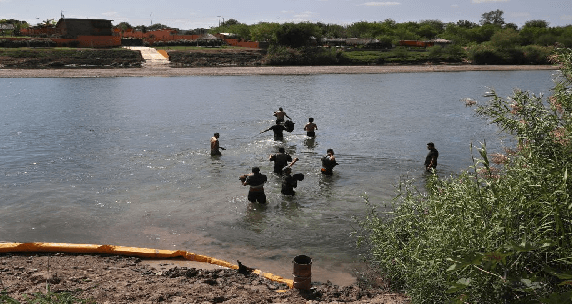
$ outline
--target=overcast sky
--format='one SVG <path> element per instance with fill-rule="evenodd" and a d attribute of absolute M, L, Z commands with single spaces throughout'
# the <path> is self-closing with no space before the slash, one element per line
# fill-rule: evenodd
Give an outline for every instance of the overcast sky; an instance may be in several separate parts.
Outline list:
<path fill-rule="evenodd" d="M 572 0 L 390 0 L 386 1 L 364 0 L 209 0 L 198 1 L 178 0 L 99 0 L 92 1 L 74 0 L 0 0 L 0 19 L 12 19 L 25 20 L 34 25 L 43 20 L 52 19 L 58 20 L 62 14 L 67 18 L 111 19 L 114 25 L 124 21 L 134 26 L 158 23 L 181 29 L 209 28 L 231 18 L 250 25 L 260 22 L 300 22 L 304 21 L 330 23 L 345 25 L 360 21 L 382 21 L 386 19 L 392 19 L 398 22 L 417 21 L 435 19 L 445 22 L 455 22 L 459 20 L 467 20 L 478 23 L 483 13 L 501 9 L 504 13 L 503 17 L 506 23 L 514 23 L 521 27 L 528 20 L 547 20 L 550 26 L 563 26 L 572 24 Z"/>

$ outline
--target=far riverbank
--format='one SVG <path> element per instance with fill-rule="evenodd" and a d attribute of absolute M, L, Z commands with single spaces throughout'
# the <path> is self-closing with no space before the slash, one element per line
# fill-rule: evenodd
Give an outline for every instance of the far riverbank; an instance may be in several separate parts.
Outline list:
<path fill-rule="evenodd" d="M 0 78 L 64 78 L 87 77 L 168 77 L 191 76 L 220 76 L 243 75 L 304 75 L 327 74 L 370 74 L 403 73 L 444 72 L 485 71 L 507 71 L 530 70 L 557 70 L 557 67 L 550 65 L 423 65 L 389 66 L 287 66 L 275 67 L 271 66 L 251 67 L 205 67 L 183 68 L 159 67 L 125 68 L 93 69 L 0 69 Z"/>

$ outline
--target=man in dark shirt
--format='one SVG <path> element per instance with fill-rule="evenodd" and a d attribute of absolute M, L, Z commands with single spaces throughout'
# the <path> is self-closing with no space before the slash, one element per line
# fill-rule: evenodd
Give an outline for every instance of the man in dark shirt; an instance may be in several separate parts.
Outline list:
<path fill-rule="evenodd" d="M 260 167 L 252 167 L 252 174 L 244 175 L 240 177 L 241 181 L 244 186 L 251 186 L 248 195 L 248 200 L 251 202 L 257 202 L 261 204 L 266 204 L 266 196 L 264 192 L 264 187 L 263 189 L 264 184 L 267 180 L 267 176 L 260 173 Z"/>
<path fill-rule="evenodd" d="M 284 125 L 280 124 L 277 123 L 271 127 L 259 133 L 263 133 L 272 130 L 274 133 L 274 139 L 277 140 L 282 140 L 283 138 L 283 132 L 285 129 Z"/>
<path fill-rule="evenodd" d="M 294 195 L 295 193 L 294 188 L 298 187 L 297 186 L 297 181 L 301 180 L 305 179 L 304 178 L 303 174 L 300 173 L 292 175 L 292 171 L 291 167 L 298 161 L 298 158 L 295 158 L 290 164 L 283 169 L 283 174 L 284 172 L 281 190 L 281 193 L 285 195 Z"/>
<path fill-rule="evenodd" d="M 426 170 L 430 172 L 436 169 L 437 163 L 437 159 L 439 155 L 438 151 L 436 150 L 433 142 L 429 142 L 427 145 L 427 148 L 429 151 L 426 157 L 425 163 L 424 163 Z"/>
<path fill-rule="evenodd" d="M 290 167 L 286 167 L 285 169 L 284 167 L 284 176 L 281 189 L 281 193 L 285 195 L 294 195 L 295 193 L 294 188 L 298 187 L 297 186 L 297 181 L 291 174 L 292 170 Z"/>
<path fill-rule="evenodd" d="M 292 157 L 289 155 L 285 153 L 285 149 L 282 147 L 279 148 L 279 153 L 274 154 L 270 155 L 269 159 L 270 161 L 274 161 L 274 173 L 281 175 L 282 173 L 283 168 L 287 166 L 288 162 L 292 161 Z"/>

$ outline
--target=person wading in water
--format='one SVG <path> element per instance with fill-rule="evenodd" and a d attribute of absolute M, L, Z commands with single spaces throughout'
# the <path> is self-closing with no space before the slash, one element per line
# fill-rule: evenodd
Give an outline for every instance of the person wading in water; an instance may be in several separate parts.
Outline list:
<path fill-rule="evenodd" d="M 261 204 L 266 204 L 266 196 L 264 192 L 264 184 L 267 180 L 267 176 L 260 173 L 260 167 L 252 167 L 252 173 L 247 175 L 243 175 L 239 177 L 244 187 L 245 186 L 251 186 L 247 197 L 250 202 L 257 202 Z"/>
<path fill-rule="evenodd" d="M 221 154 L 220 150 L 227 150 L 224 148 L 219 146 L 219 137 L 220 137 L 219 133 L 214 133 L 214 135 L 211 139 L 210 141 L 211 145 L 211 156 L 220 156 Z"/>
<path fill-rule="evenodd" d="M 429 142 L 428 144 L 427 142 L 427 148 L 429 151 L 426 157 L 424 165 L 425 165 L 426 171 L 432 172 L 432 171 L 436 169 L 437 165 L 437 159 L 439 155 L 439 152 L 437 151 L 433 142 Z"/>
<path fill-rule="evenodd" d="M 285 119 L 283 118 L 285 117 L 289 118 L 291 121 L 291 118 L 284 112 L 282 107 L 280 107 L 278 111 L 274 112 L 274 114 L 273 114 L 276 118 L 276 123 L 278 124 L 283 123 Z"/>
<path fill-rule="evenodd" d="M 318 130 L 318 128 L 316 124 L 314 122 L 313 124 L 314 118 L 309 118 L 309 122 L 304 126 L 304 131 L 306 131 L 308 137 L 315 137 L 315 130 Z"/>
<path fill-rule="evenodd" d="M 292 161 L 292 157 L 289 155 L 285 153 L 285 149 L 282 147 L 279 148 L 279 153 L 274 154 L 270 155 L 269 159 L 270 161 L 274 161 L 274 173 L 281 175 L 282 173 L 283 168 L 286 167 L 289 161 Z"/>
<path fill-rule="evenodd" d="M 333 173 L 333 168 L 339 164 L 336 162 L 334 153 L 333 149 L 328 149 L 327 151 L 327 155 L 323 157 L 322 158 L 322 167 L 321 172 L 326 175 L 332 175 Z"/>

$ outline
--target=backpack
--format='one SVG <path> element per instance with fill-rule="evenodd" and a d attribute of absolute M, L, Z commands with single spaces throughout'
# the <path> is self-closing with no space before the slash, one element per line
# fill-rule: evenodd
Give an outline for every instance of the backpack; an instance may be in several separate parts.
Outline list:
<path fill-rule="evenodd" d="M 295 129 L 294 128 L 295 123 L 290 120 L 288 120 L 284 122 L 284 126 L 286 131 L 289 132 L 291 132 Z"/>

